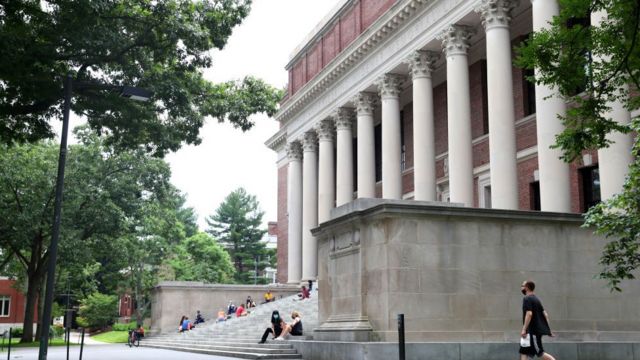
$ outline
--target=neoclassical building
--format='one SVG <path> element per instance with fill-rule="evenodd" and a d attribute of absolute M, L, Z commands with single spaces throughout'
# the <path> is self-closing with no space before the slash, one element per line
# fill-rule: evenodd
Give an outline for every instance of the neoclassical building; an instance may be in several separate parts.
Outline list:
<path fill-rule="evenodd" d="M 546 27 L 558 10 L 558 0 L 343 0 L 293 54 L 286 68 L 289 72 L 288 93 L 276 117 L 282 128 L 267 141 L 267 146 L 278 153 L 278 281 L 292 283 L 316 279 L 318 272 L 317 242 L 310 230 L 330 219 L 331 210 L 361 198 L 401 199 L 458 203 L 468 207 L 572 213 L 582 212 L 598 201 L 609 198 L 621 189 L 631 156 L 631 135 L 613 134 L 614 145 L 596 152 L 585 152 L 582 159 L 570 164 L 560 161 L 560 151 L 550 148 L 563 128 L 557 117 L 566 111 L 567 103 L 549 87 L 531 84 L 525 78 L 533 74 L 513 66 L 514 48 L 532 32 Z M 611 117 L 621 123 L 629 122 L 631 115 L 619 104 L 612 104 Z M 604 14 L 592 14 L 590 23 L 596 27 Z"/>

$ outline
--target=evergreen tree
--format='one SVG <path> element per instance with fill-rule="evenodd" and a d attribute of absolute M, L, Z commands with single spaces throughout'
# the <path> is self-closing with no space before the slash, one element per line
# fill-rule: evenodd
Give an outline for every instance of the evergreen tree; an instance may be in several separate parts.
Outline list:
<path fill-rule="evenodd" d="M 236 271 L 235 276 L 235 282 L 247 284 L 254 282 L 254 271 L 257 267 L 258 274 L 262 272 L 267 264 L 263 261 L 267 258 L 266 244 L 260 241 L 266 231 L 260 228 L 264 213 L 259 208 L 259 204 L 255 196 L 248 194 L 244 188 L 239 188 L 228 195 L 213 215 L 207 218 L 209 228 L 207 232 L 213 235 L 228 251 Z"/>

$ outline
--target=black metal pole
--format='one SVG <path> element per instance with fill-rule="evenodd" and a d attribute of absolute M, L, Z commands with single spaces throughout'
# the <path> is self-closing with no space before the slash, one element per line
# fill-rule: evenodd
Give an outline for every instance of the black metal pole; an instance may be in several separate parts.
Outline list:
<path fill-rule="evenodd" d="M 64 85 L 64 96 L 63 119 L 60 148 L 54 207 L 54 213 L 51 242 L 48 252 L 48 267 L 46 288 L 44 310 L 43 316 L 41 320 L 43 327 L 41 334 L 38 360 L 46 360 L 47 358 L 49 332 L 52 313 L 52 306 L 55 281 L 55 275 L 57 251 L 60 229 L 63 191 L 64 185 L 64 173 L 66 160 L 67 146 L 67 139 L 71 101 L 72 87 L 72 79 L 71 75 L 67 75 Z"/>
<path fill-rule="evenodd" d="M 81 338 L 80 351 L 79 360 L 82 360 L 83 353 L 83 349 L 85 334 L 85 328 L 82 328 Z"/>
<path fill-rule="evenodd" d="M 65 330 L 67 340 L 66 343 L 66 360 L 69 360 L 69 356 L 70 340 L 70 329 L 68 326 Z"/>
<path fill-rule="evenodd" d="M 7 360 L 11 359 L 10 358 L 11 349 L 12 337 L 12 328 L 10 328 L 9 331 L 9 338 L 8 351 Z"/>
<path fill-rule="evenodd" d="M 399 349 L 399 360 L 405 360 L 405 349 L 404 318 L 404 314 L 398 314 L 398 327 Z"/>

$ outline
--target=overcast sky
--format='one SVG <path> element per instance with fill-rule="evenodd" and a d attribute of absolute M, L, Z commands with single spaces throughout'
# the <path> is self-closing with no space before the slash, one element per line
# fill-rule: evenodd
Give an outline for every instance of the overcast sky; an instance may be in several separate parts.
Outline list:
<path fill-rule="evenodd" d="M 213 213 L 228 194 L 239 187 L 243 187 L 251 194 L 256 195 L 262 209 L 265 213 L 264 222 L 277 220 L 277 179 L 276 154 L 265 146 L 264 142 L 278 130 L 278 122 L 263 115 L 254 117 L 256 125 L 252 130 L 244 133 L 227 124 L 220 124 L 210 119 L 201 130 L 202 143 L 198 146 L 186 146 L 166 158 L 172 168 L 172 183 L 187 195 L 187 206 L 194 207 L 199 216 L 199 226 L 203 231 L 206 226 L 205 218 Z M 208 79 L 217 82 L 242 78 L 246 75 L 254 75 L 279 88 L 283 88 L 289 79 L 284 68 L 292 52 L 340 0 L 254 0 L 250 14 L 241 25 L 234 30 L 225 49 L 214 53 L 212 68 L 205 72 Z"/>

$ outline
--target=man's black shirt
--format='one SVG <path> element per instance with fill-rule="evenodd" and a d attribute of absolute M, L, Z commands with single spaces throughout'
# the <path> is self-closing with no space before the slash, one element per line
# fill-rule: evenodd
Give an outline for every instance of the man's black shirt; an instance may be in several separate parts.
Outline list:
<path fill-rule="evenodd" d="M 544 309 L 539 299 L 534 295 L 528 295 L 523 298 L 523 324 L 527 310 L 532 312 L 532 317 L 527 330 L 528 333 L 536 335 L 551 335 L 550 327 L 544 314 Z"/>

